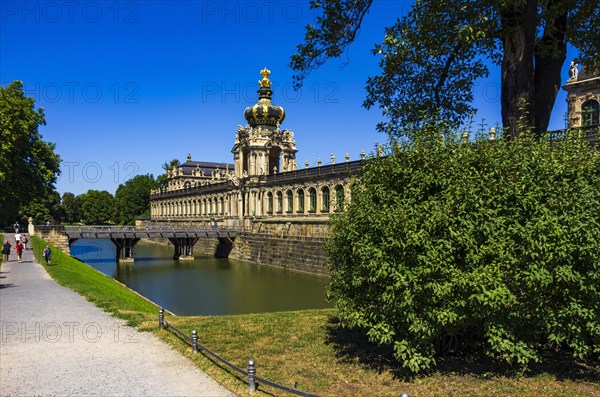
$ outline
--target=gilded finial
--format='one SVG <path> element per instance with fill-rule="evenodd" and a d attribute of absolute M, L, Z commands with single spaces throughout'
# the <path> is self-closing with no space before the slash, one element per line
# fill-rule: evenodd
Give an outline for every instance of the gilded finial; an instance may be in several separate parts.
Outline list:
<path fill-rule="evenodd" d="M 189 152 L 187 155 L 187 160 L 188 162 L 191 161 L 191 155 Z"/>
<path fill-rule="evenodd" d="M 260 71 L 261 77 L 262 75 L 262 80 L 259 81 L 259 84 L 261 88 L 270 88 L 272 83 L 271 82 L 268 78 L 271 72 L 265 67 L 264 69 Z"/>

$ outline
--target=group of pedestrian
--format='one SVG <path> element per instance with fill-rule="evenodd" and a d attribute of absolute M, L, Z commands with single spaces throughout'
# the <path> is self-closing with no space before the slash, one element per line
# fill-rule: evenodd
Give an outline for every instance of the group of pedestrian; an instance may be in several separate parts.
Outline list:
<path fill-rule="evenodd" d="M 14 249 L 16 253 L 18 262 L 22 264 L 23 254 L 26 250 L 27 236 L 16 233 L 15 236 L 15 245 Z M 9 257 L 12 247 L 8 240 L 5 240 L 2 247 L 3 261 L 9 261 Z"/>
<path fill-rule="evenodd" d="M 15 236 L 14 234 L 15 242 L 15 251 L 17 255 L 17 259 L 19 263 L 22 263 L 23 255 L 26 250 L 26 247 L 28 240 L 26 235 L 20 233 L 20 228 L 18 222 L 14 224 L 15 232 Z M 7 245 L 9 241 L 5 241 L 5 245 Z M 10 252 L 10 247 L 7 251 Z"/>
<path fill-rule="evenodd" d="M 23 255 L 27 248 L 28 239 L 26 234 L 20 234 L 21 228 L 17 221 L 13 226 L 15 233 L 14 237 L 15 239 L 15 250 L 17 257 L 18 263 L 22 263 Z M 12 247 L 8 240 L 5 240 L 1 251 L 3 255 L 3 261 L 9 261 L 9 257 Z M 46 246 L 43 252 L 44 257 L 48 266 L 51 262 L 51 252 L 50 247 Z"/>

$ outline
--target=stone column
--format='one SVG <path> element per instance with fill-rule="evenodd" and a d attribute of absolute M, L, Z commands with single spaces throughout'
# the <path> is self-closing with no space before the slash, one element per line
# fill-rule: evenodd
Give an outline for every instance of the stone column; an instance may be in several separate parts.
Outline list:
<path fill-rule="evenodd" d="M 238 202 L 237 209 L 237 213 L 238 219 L 240 223 L 239 224 L 240 226 L 243 225 L 243 203 L 242 196 L 243 192 L 239 192 L 238 194 L 237 192 L 237 198 Z"/>

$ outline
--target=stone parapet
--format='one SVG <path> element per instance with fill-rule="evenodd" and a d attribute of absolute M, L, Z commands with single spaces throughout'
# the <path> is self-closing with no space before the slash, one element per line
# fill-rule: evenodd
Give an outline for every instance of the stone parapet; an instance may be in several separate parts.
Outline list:
<path fill-rule="evenodd" d="M 69 241 L 67 236 L 63 225 L 50 226 L 36 225 L 29 229 L 34 231 L 31 234 L 39 237 L 55 247 L 66 253 L 70 253 Z"/>

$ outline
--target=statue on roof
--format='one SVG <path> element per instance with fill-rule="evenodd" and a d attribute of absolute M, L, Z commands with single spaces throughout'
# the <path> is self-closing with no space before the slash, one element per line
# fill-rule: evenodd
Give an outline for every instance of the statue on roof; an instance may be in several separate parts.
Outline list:
<path fill-rule="evenodd" d="M 569 80 L 577 80 L 578 76 L 578 70 L 577 68 L 578 64 L 573 61 L 572 61 L 570 65 L 569 74 Z"/>

